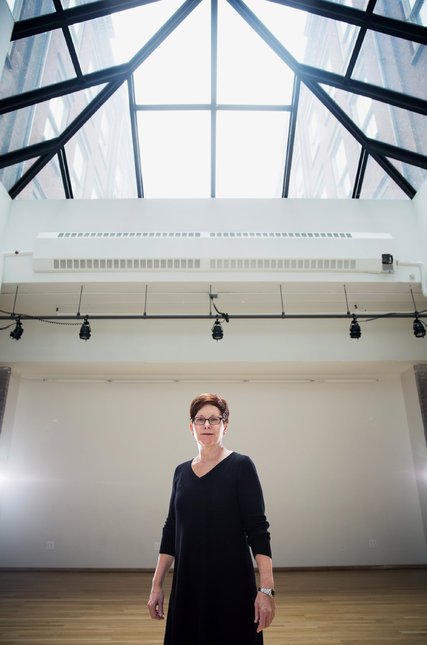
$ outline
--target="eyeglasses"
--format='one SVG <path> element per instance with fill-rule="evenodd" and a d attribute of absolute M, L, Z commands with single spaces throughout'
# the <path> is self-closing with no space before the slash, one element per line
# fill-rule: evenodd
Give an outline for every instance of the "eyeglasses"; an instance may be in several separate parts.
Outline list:
<path fill-rule="evenodd" d="M 196 425 L 201 425 L 199 426 L 205 425 L 206 421 L 211 425 L 217 425 L 221 423 L 222 419 L 222 417 L 216 416 L 211 416 L 208 418 L 203 417 L 205 416 L 197 416 L 193 419 L 193 423 Z"/>

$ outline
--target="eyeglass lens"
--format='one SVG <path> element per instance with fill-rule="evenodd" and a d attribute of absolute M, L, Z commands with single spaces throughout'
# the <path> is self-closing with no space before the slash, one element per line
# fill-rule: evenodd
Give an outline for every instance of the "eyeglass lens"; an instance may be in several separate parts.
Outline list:
<path fill-rule="evenodd" d="M 222 421 L 221 417 L 216 416 L 212 416 L 207 419 L 205 417 L 201 416 L 195 416 L 194 421 L 195 425 L 203 425 L 208 421 L 210 425 L 217 425 Z"/>

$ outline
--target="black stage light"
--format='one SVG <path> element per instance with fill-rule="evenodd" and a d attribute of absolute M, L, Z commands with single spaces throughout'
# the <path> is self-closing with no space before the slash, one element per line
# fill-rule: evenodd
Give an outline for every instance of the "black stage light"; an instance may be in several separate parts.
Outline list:
<path fill-rule="evenodd" d="M 88 317 L 86 316 L 81 326 L 79 334 L 80 339 L 87 341 L 91 336 L 91 330 L 90 325 L 88 321 Z"/>
<path fill-rule="evenodd" d="M 222 339 L 223 337 L 223 329 L 218 317 L 217 317 L 214 324 L 212 328 L 212 338 L 217 341 Z"/>
<path fill-rule="evenodd" d="M 350 326 L 350 334 L 349 334 L 351 338 L 359 339 L 361 336 L 361 329 L 359 324 L 355 315 L 353 315 L 353 319 Z"/>
<path fill-rule="evenodd" d="M 425 337 L 426 333 L 426 329 L 424 323 L 420 320 L 418 316 L 416 316 L 413 322 L 413 332 L 415 337 L 417 338 L 421 338 Z"/>
<path fill-rule="evenodd" d="M 10 337 L 14 339 L 15 340 L 19 340 L 24 332 L 21 321 L 20 317 L 18 317 L 15 322 L 16 322 L 15 327 L 10 333 Z"/>

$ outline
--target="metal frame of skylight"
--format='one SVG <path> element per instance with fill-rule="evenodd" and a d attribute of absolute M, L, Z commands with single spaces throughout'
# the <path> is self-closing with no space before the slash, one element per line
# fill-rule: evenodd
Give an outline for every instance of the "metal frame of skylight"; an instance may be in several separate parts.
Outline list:
<path fill-rule="evenodd" d="M 273 2 L 359 26 L 361 31 L 352 52 L 350 63 L 344 76 L 298 63 L 248 7 L 240 0 L 226 0 L 282 59 L 295 74 L 298 84 L 302 81 L 336 117 L 361 145 L 361 158 L 354 182 L 353 197 L 360 195 L 367 155 L 371 155 L 411 199 L 417 192 L 386 157 L 427 169 L 427 157 L 399 147 L 369 139 L 319 85 L 325 84 L 424 115 L 427 115 L 427 100 L 350 79 L 350 75 L 363 41 L 364 34 L 368 29 L 427 45 L 427 29 L 420 25 L 401 21 L 374 13 L 375 0 L 369 0 L 367 10 L 360 10 L 325 0 L 268 0 Z M 57 153 L 66 196 L 72 196 L 72 186 L 64 168 L 66 161 L 64 146 L 69 140 L 124 82 L 128 82 L 130 114 L 138 196 L 143 197 L 142 171 L 135 111 L 147 109 L 188 109 L 189 106 L 136 106 L 135 101 L 132 73 L 193 10 L 202 0 L 187 0 L 128 63 L 84 75 L 79 72 L 80 68 L 70 37 L 66 41 L 76 73 L 75 78 L 0 100 L 0 115 L 15 110 L 73 92 L 108 83 L 101 91 L 57 138 L 29 146 L 0 155 L 0 168 L 38 157 L 35 162 L 9 191 L 14 198 Z M 15 23 L 11 40 L 15 40 L 59 28 L 66 34 L 70 25 L 150 3 L 157 0 L 102 0 L 64 10 L 58 0 L 53 0 L 58 11 Z M 211 109 L 211 197 L 216 195 L 216 116 L 219 109 L 289 109 L 291 113 L 288 144 L 286 153 L 282 197 L 288 194 L 299 97 L 294 94 L 291 106 L 230 106 L 217 104 L 216 85 L 217 63 L 217 0 L 211 0 L 211 104 L 192 106 L 192 109 Z"/>

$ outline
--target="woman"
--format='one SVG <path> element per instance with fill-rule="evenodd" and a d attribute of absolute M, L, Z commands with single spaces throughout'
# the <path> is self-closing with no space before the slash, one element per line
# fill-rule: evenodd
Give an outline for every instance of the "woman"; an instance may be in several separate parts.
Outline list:
<path fill-rule="evenodd" d="M 274 616 L 274 588 L 268 523 L 265 517 L 262 491 L 254 465 L 249 458 L 224 447 L 223 440 L 228 428 L 229 412 L 227 402 L 216 394 L 201 394 L 192 401 L 190 408 L 190 430 L 198 446 L 198 454 L 194 459 L 178 466 L 175 471 L 168 516 L 164 526 L 157 566 L 154 575 L 148 606 L 151 618 L 163 619 L 163 581 L 171 565 L 175 563 L 165 634 L 164 645 L 259 645 L 263 643 L 262 630 L 270 625 Z M 259 586 L 257 590 L 250 548 L 256 560 L 259 574 Z"/>

